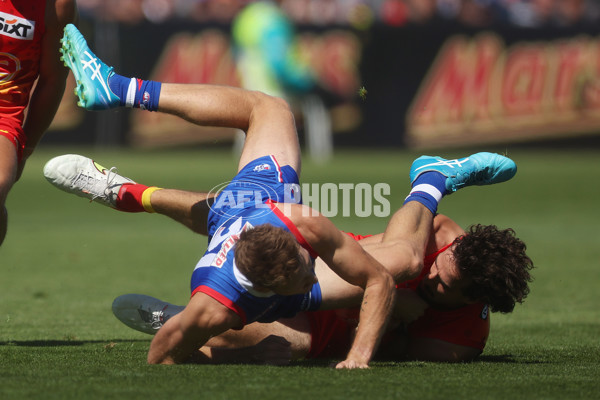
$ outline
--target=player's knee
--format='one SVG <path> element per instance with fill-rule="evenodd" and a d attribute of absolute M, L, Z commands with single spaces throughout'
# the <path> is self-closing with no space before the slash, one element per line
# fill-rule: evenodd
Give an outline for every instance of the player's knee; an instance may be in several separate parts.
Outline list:
<path fill-rule="evenodd" d="M 280 97 L 267 94 L 263 92 L 259 91 L 253 91 L 252 93 L 256 96 L 257 100 L 261 102 L 268 102 L 283 108 L 286 109 L 291 110 L 291 108 L 288 102 L 284 99 Z"/>
<path fill-rule="evenodd" d="M 275 113 L 282 117 L 287 118 L 293 120 L 293 113 L 290 104 L 284 99 L 279 97 L 273 96 L 260 92 L 254 92 L 256 101 L 256 109 L 262 112 L 267 112 L 271 114 Z"/>

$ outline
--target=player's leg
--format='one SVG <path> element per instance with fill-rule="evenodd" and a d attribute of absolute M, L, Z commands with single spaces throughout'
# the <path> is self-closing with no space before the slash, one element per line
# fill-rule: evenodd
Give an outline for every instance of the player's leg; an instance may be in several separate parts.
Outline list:
<path fill-rule="evenodd" d="M 44 174 L 47 180 L 61 190 L 92 200 L 109 207 L 126 212 L 146 212 L 163 214 L 186 226 L 195 232 L 203 234 L 207 233 L 207 218 L 212 194 L 197 192 L 190 192 L 171 189 L 161 189 L 145 186 L 117 173 L 115 168 L 108 169 L 103 167 L 93 160 L 83 156 L 70 154 L 56 157 L 47 162 L 44 168 Z"/>
<path fill-rule="evenodd" d="M 383 235 L 369 238 L 362 243 L 364 249 L 384 266 L 393 276 L 397 283 L 415 278 L 422 268 L 425 251 L 432 229 L 434 213 L 417 201 L 410 200 L 399 210 L 393 214 Z M 363 294 L 361 289 L 344 281 L 328 267 L 325 263 L 317 262 L 315 269 L 322 293 L 322 302 L 321 309 L 332 309 L 359 306 Z"/>
<path fill-rule="evenodd" d="M 411 190 L 404 202 L 403 207 L 393 214 L 381 239 L 380 247 L 373 246 L 368 250 L 372 255 L 381 260 L 399 282 L 416 277 L 421 269 L 423 256 L 432 231 L 433 218 L 437 212 L 438 203 L 443 197 L 452 193 L 461 188 L 473 185 L 485 185 L 503 182 L 512 178 L 516 172 L 516 165 L 512 160 L 499 154 L 485 153 L 477 153 L 468 157 L 452 160 L 447 160 L 440 157 L 422 156 L 413 162 L 410 172 Z"/>
<path fill-rule="evenodd" d="M 16 179 L 17 167 L 18 162 L 14 144 L 4 136 L 0 135 L 0 245 L 2 244 L 6 236 L 8 220 L 7 211 L 5 205 L 8 194 Z"/>
<path fill-rule="evenodd" d="M 438 205 L 442 198 L 461 188 L 474 185 L 487 185 L 503 182 L 512 178 L 516 172 L 516 164 L 505 156 L 489 153 L 477 153 L 468 157 L 451 160 L 447 160 L 440 157 L 422 156 L 413 162 L 410 172 L 411 191 L 404 201 L 404 205 L 392 216 L 381 239 L 381 249 L 371 248 L 370 253 L 383 260 L 398 282 L 416 277 L 422 268 L 422 259 L 432 232 L 433 218 L 436 214 Z"/>
<path fill-rule="evenodd" d="M 159 111 L 177 115 L 184 119 L 200 125 L 206 125 L 238 128 L 246 132 L 246 139 L 238 167 L 239 171 L 249 162 L 264 155 L 274 155 L 280 165 L 290 165 L 299 175 L 300 171 L 300 151 L 294 119 L 288 104 L 284 100 L 258 92 L 247 91 L 242 89 L 229 87 L 201 85 L 163 84 L 159 105 Z"/>
<path fill-rule="evenodd" d="M 401 208 L 393 214 L 383 235 L 370 239 L 362 246 L 391 272 L 397 282 L 402 282 L 416 277 L 422 269 L 423 257 L 432 232 L 433 218 L 437 211 L 437 206 L 442 197 L 464 187 L 474 185 L 485 185 L 503 182 L 512 178 L 516 172 L 516 164 L 508 158 L 497 154 L 485 153 L 478 153 L 465 158 L 454 160 L 446 160 L 439 157 L 422 156 L 414 161 L 411 167 L 410 176 L 412 189 Z M 357 290 L 344 282 L 326 266 L 317 264 L 316 272 L 323 292 L 323 308 L 347 307 L 357 305 L 361 295 Z"/>
<path fill-rule="evenodd" d="M 66 25 L 62 49 L 65 63 L 74 73 L 77 83 L 76 92 L 80 100 L 78 104 L 87 109 L 94 110 L 125 106 L 140 108 L 172 114 L 201 126 L 229 127 L 243 130 L 247 136 L 238 167 L 238 171 L 249 162 L 262 156 L 274 155 L 280 165 L 290 165 L 299 175 L 300 171 L 300 152 L 294 119 L 288 104 L 284 100 L 261 93 L 230 87 L 205 85 L 166 84 L 120 76 L 98 58 L 88 47 L 85 39 L 73 25 Z"/>
<path fill-rule="evenodd" d="M 156 213 L 164 215 L 186 226 L 194 232 L 204 235 L 208 235 L 207 228 L 207 221 L 214 194 L 202 192 L 191 192 L 171 189 L 153 191 L 148 199 L 148 203 Z"/>

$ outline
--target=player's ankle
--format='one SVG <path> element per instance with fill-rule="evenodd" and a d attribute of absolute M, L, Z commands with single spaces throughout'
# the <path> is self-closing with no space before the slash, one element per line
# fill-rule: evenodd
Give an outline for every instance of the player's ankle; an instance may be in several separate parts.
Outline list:
<path fill-rule="evenodd" d="M 411 191 L 404 201 L 405 204 L 411 201 L 416 201 L 422 204 L 430 210 L 435 215 L 437 211 L 438 203 L 447 192 L 445 186 L 446 178 L 442 173 L 431 171 L 422 174 L 413 182 Z"/>
<path fill-rule="evenodd" d="M 119 97 L 121 106 L 125 106 L 131 108 L 139 108 L 151 111 L 157 111 L 162 84 L 159 82 L 134 78 L 129 78 L 116 74 L 112 74 L 109 79 L 109 88 Z"/>
<path fill-rule="evenodd" d="M 123 184 L 119 191 L 116 202 L 116 208 L 121 211 L 128 212 L 155 212 L 152 207 L 149 200 L 149 195 L 159 188 L 151 187 L 135 183 L 137 184 Z M 148 191 L 151 193 L 144 195 Z"/>
<path fill-rule="evenodd" d="M 132 79 L 131 78 L 127 78 L 118 74 L 114 73 L 109 76 L 108 80 L 108 84 L 110 89 L 120 100 L 120 105 L 125 106 L 126 104 L 127 96 Z"/>
<path fill-rule="evenodd" d="M 156 187 L 152 186 L 154 187 L 148 187 L 142 194 L 141 199 L 141 203 L 145 211 L 149 213 L 156 213 L 152 205 L 151 198 L 152 194 L 157 191 L 162 189 L 163 188 Z"/>

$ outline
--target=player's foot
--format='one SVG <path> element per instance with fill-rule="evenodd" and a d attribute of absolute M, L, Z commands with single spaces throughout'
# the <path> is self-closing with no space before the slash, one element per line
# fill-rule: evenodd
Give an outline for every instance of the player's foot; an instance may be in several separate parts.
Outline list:
<path fill-rule="evenodd" d="M 63 55 L 62 59 L 67 67 L 71 69 L 74 75 L 76 82 L 76 87 L 74 91 L 79 99 L 78 105 L 89 110 L 99 110 L 117 107 L 120 105 L 120 98 L 112 92 L 109 86 L 108 79 L 114 73 L 113 68 L 108 66 L 97 57 L 89 48 L 85 39 L 74 25 L 68 24 L 64 29 L 64 35 L 61 40 L 62 46 L 60 51 Z"/>
<path fill-rule="evenodd" d="M 517 168 L 515 163 L 510 159 L 502 155 L 491 153 L 481 152 L 461 159 L 447 160 L 437 156 L 422 156 L 416 159 L 411 166 L 410 175 L 411 184 L 420 175 L 425 172 L 432 171 L 438 172 L 442 174 L 447 178 L 445 184 L 446 190 L 450 193 L 455 191 L 463 187 L 474 185 L 485 185 L 503 182 L 509 180 L 516 174 Z"/>
<path fill-rule="evenodd" d="M 49 182 L 61 190 L 86 198 L 116 209 L 120 209 L 117 205 L 118 196 L 123 185 L 136 183 L 130 179 L 122 176 L 115 172 L 115 168 L 107 169 L 97 163 L 91 159 L 80 155 L 69 154 L 56 157 L 47 162 L 44 168 L 44 175 Z"/>
<path fill-rule="evenodd" d="M 177 306 L 146 295 L 136 294 L 126 294 L 118 297 L 113 301 L 112 310 L 116 318 L 129 327 L 138 331 L 150 334 L 155 334 L 164 324 L 168 319 L 182 311 L 185 307 L 181 306 Z"/>

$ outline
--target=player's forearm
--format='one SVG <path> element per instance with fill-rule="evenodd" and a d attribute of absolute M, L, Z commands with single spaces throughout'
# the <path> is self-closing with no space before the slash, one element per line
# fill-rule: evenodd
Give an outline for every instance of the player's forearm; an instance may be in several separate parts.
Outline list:
<path fill-rule="evenodd" d="M 191 332 L 184 332 L 181 323 L 181 313 L 169 319 L 157 333 L 151 343 L 147 358 L 148 364 L 178 364 L 187 362 L 208 339 L 211 335 L 207 332 L 194 334 Z"/>
<path fill-rule="evenodd" d="M 392 277 L 386 276 L 379 279 L 379 282 L 367 286 L 361 306 L 359 323 L 355 338 L 346 360 L 354 360 L 361 364 L 367 365 L 373 357 L 384 333 L 389 319 L 394 302 L 395 296 L 395 292 Z"/>

